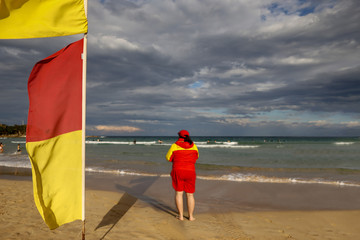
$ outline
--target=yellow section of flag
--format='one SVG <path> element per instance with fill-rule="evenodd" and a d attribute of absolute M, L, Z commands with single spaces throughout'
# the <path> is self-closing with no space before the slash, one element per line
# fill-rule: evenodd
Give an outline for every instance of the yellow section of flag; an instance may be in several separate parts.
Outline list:
<path fill-rule="evenodd" d="M 32 166 L 33 187 L 35 203 L 42 217 L 50 229 L 55 229 L 61 225 L 78 219 L 82 219 L 82 163 L 81 158 L 82 150 L 82 131 L 78 130 L 60 135 L 46 140 L 34 142 L 27 142 L 26 146 Z"/>
<path fill-rule="evenodd" d="M 45 37 L 51 37 L 71 35 L 75 34 L 86 33 L 88 28 L 87 19 L 85 15 L 84 0 L 0 0 L 0 39 L 38 38 Z"/>

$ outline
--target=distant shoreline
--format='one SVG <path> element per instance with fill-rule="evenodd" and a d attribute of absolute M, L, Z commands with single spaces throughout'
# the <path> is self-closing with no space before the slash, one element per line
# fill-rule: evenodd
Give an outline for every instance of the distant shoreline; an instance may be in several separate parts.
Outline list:
<path fill-rule="evenodd" d="M 0 137 L 5 138 L 3 137 L 10 138 L 26 138 L 26 135 L 23 135 L 13 134 L 11 135 L 0 135 Z"/>

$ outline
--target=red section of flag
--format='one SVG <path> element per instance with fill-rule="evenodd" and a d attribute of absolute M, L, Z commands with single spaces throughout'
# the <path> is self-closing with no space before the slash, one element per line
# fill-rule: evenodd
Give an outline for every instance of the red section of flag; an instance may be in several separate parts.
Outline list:
<path fill-rule="evenodd" d="M 81 130 L 82 126 L 82 60 L 81 55 L 83 51 L 83 39 L 71 44 L 50 56 L 38 62 L 34 67 L 31 73 L 28 82 L 29 104 L 29 110 L 27 126 L 26 141 L 29 142 L 45 140 L 62 134 L 77 130 Z"/>

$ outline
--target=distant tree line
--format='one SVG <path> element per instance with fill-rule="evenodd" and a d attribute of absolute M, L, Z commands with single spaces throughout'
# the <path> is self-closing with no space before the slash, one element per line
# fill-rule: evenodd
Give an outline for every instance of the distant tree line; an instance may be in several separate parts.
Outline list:
<path fill-rule="evenodd" d="M 10 126 L 3 124 L 0 123 L 0 136 L 21 136 L 26 134 L 26 125 L 16 125 Z"/>

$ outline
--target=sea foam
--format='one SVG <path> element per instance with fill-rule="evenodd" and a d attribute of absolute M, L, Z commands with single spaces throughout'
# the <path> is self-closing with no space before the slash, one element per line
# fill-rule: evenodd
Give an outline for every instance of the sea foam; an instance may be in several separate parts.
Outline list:
<path fill-rule="evenodd" d="M 280 183 L 303 184 L 320 184 L 340 186 L 356 187 L 360 187 L 360 183 L 356 183 L 341 181 L 328 180 L 324 179 L 316 178 L 310 179 L 292 178 L 288 178 L 268 177 L 259 175 L 249 174 L 245 174 L 237 173 L 235 174 L 231 174 L 219 176 L 199 176 L 196 178 L 207 180 L 216 180 L 227 181 L 242 182 L 265 183 Z"/>

